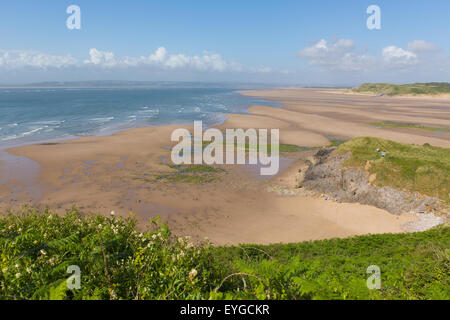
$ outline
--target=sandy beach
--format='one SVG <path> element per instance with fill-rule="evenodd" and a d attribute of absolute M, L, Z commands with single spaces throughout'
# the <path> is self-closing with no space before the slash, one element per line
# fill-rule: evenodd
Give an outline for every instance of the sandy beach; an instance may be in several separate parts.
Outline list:
<path fill-rule="evenodd" d="M 162 126 L 132 129 L 106 136 L 81 138 L 49 144 L 31 145 L 7 150 L 10 155 L 34 163 L 33 172 L 25 175 L 11 174 L 11 164 L 0 162 L 0 172 L 3 179 L 0 186 L 1 211 L 19 207 L 26 203 L 54 209 L 61 213 L 75 205 L 85 212 L 108 214 L 112 210 L 123 217 L 133 213 L 144 227 L 151 217 L 162 216 L 175 234 L 192 236 L 196 240 L 207 238 L 216 244 L 295 242 L 372 233 L 403 232 L 403 225 L 417 218 L 407 213 L 397 216 L 380 209 L 360 204 L 339 203 L 305 195 L 283 196 L 267 190 L 269 185 L 281 184 L 294 188 L 296 167 L 302 155 L 299 151 L 282 156 L 285 164 L 279 176 L 263 180 L 246 166 L 223 166 L 225 171 L 216 173 L 212 182 L 195 184 L 152 179 L 175 171 L 166 165 L 170 159 L 171 133 L 177 126 Z M 373 126 L 372 122 L 395 121 L 450 128 L 450 100 L 442 99 L 372 97 L 322 89 L 279 89 L 247 91 L 241 93 L 281 103 L 283 107 L 251 106 L 247 115 L 228 115 L 226 122 L 216 127 L 222 130 L 228 128 L 279 128 L 281 143 L 310 147 L 328 146 L 331 140 L 346 140 L 360 136 L 374 136 L 402 142 L 450 147 L 450 135 L 448 131 L 443 132 L 413 128 L 383 128 Z"/>

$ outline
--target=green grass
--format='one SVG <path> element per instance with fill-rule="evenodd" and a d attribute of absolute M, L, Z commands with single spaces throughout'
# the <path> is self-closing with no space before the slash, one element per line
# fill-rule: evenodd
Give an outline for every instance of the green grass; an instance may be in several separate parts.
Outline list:
<path fill-rule="evenodd" d="M 280 144 L 274 146 L 278 146 L 279 150 L 280 153 L 284 153 L 297 152 L 311 149 L 308 147 L 306 147 L 288 144 Z M 250 151 L 250 145 L 247 141 L 245 144 L 239 144 L 235 139 L 234 143 L 234 147 L 236 148 L 240 148 L 245 149 L 245 153 Z M 202 149 L 204 149 L 213 142 L 211 141 L 202 141 Z M 260 146 L 259 142 L 254 146 L 251 147 L 257 149 L 255 150 L 259 150 Z M 269 153 L 271 152 L 271 144 L 267 144 L 266 146 Z M 224 153 L 225 151 L 226 141 L 225 143 L 226 138 L 224 138 L 223 147 Z M 192 149 L 192 153 L 194 152 Z"/>
<path fill-rule="evenodd" d="M 311 149 L 308 147 L 306 147 L 288 144 L 281 144 L 277 145 L 275 144 L 274 146 L 279 148 L 279 152 L 282 153 L 286 153 L 297 152 L 307 150 Z M 234 141 L 234 145 L 235 149 L 237 148 L 241 148 L 245 150 L 245 152 L 249 152 L 251 150 L 251 146 L 253 151 L 254 150 L 259 150 L 261 146 L 258 142 L 256 145 L 250 146 L 251 145 L 247 142 L 244 144 L 238 144 L 237 141 Z M 270 154 L 272 146 L 270 143 L 266 145 L 267 151 Z M 203 142 L 203 146 L 205 147 L 211 143 L 212 142 Z M 226 143 L 224 141 L 223 145 L 224 151 L 225 153 L 225 147 Z"/>
<path fill-rule="evenodd" d="M 345 164 L 346 166 L 363 168 L 369 160 L 371 165 L 369 170 L 371 174 L 376 173 L 376 185 L 381 186 L 390 186 L 400 190 L 405 189 L 409 191 L 416 191 L 426 195 L 438 197 L 450 204 L 450 149 L 424 145 L 425 146 L 405 144 L 379 138 L 367 137 L 360 137 L 347 142 L 338 147 L 338 152 L 343 153 L 351 152 L 352 156 Z M 375 152 L 378 148 L 388 153 L 384 159 L 381 155 L 381 152 Z"/>
<path fill-rule="evenodd" d="M 450 83 L 444 82 L 441 83 L 437 82 L 431 83 L 419 83 L 399 85 L 395 84 L 383 83 L 367 83 L 360 86 L 352 89 L 352 91 L 360 93 L 364 93 L 383 94 L 391 96 L 400 95 L 431 95 L 446 94 L 450 93 Z"/>
<path fill-rule="evenodd" d="M 308 150 L 310 149 L 309 147 L 305 147 L 293 145 L 287 144 L 281 144 L 280 143 L 279 148 L 280 153 L 283 153 L 296 152 Z M 271 148 L 270 145 L 268 145 L 268 149 L 270 152 Z"/>
<path fill-rule="evenodd" d="M 171 234 L 167 226 L 157 220 L 152 220 L 152 229 L 141 233 L 136 228 L 136 220 L 131 217 L 127 218 L 106 217 L 98 215 L 83 215 L 74 208 L 61 217 L 48 210 L 41 211 L 26 207 L 20 212 L 13 212 L 0 218 L 0 298 L 5 299 L 246 299 L 450 299 L 450 226 L 441 226 L 425 232 L 409 234 L 385 234 L 287 244 L 264 245 L 245 245 L 230 247 L 215 247 L 206 243 L 193 244 L 186 238 L 178 238 Z M 369 275 L 365 272 L 370 265 L 377 265 L 381 271 L 381 290 L 369 290 L 365 284 Z M 65 280 L 70 276 L 66 271 L 70 265 L 77 265 L 81 272 L 81 288 L 68 290 Z"/>
<path fill-rule="evenodd" d="M 328 141 L 330 141 L 330 143 L 329 147 L 335 147 L 339 146 L 347 141 L 343 140 L 332 139 Z"/>
<path fill-rule="evenodd" d="M 179 182 L 196 184 L 207 183 L 211 182 L 218 179 L 219 175 L 217 175 L 226 171 L 224 169 L 201 164 L 202 165 L 196 165 L 192 164 L 190 165 L 166 165 L 173 171 L 169 172 L 155 175 L 152 176 L 156 181 L 162 180 L 170 182 Z"/>
<path fill-rule="evenodd" d="M 261 245 L 246 245 L 228 248 L 216 248 L 224 265 L 236 272 L 243 272 L 256 275 L 261 278 L 261 283 L 269 289 L 270 297 L 276 299 L 449 299 L 450 293 L 448 287 L 450 283 L 450 229 L 442 226 L 426 232 L 410 234 L 391 234 L 360 236 L 343 239 L 324 240 L 289 244 Z M 369 265 L 376 265 L 381 268 L 382 290 L 368 290 L 366 284 L 368 276 L 366 272 Z M 234 283 L 230 283 L 220 298 L 228 298 L 237 297 L 235 291 L 239 278 Z M 243 298 L 253 298 L 243 291 L 239 296 Z"/>
<path fill-rule="evenodd" d="M 53 142 L 50 142 L 46 143 L 42 143 L 39 145 L 48 146 L 60 145 L 62 143 Z"/>
<path fill-rule="evenodd" d="M 376 127 L 395 128 L 404 128 L 419 129 L 434 132 L 450 132 L 450 128 L 448 127 L 434 127 L 411 123 L 398 122 L 390 121 L 382 121 L 378 122 L 373 122 L 369 124 Z"/>
<path fill-rule="evenodd" d="M 311 149 L 309 147 L 305 147 L 287 144 L 282 144 L 276 145 L 275 143 L 274 148 L 278 147 L 280 153 L 285 153 L 298 152 L 307 150 Z M 235 147 L 237 148 L 241 148 L 245 149 L 246 152 L 249 152 L 251 150 L 259 150 L 261 146 L 260 144 L 255 145 L 257 146 L 252 146 L 248 143 L 245 144 L 245 146 L 240 144 L 235 143 Z M 272 148 L 272 144 L 267 144 L 266 147 L 268 153 L 271 153 Z"/>
<path fill-rule="evenodd" d="M 177 173 L 184 174 L 190 173 L 194 174 L 205 173 L 211 173 L 224 172 L 224 170 L 223 169 L 210 166 L 206 165 L 197 165 L 193 164 L 189 165 L 175 165 L 172 164 L 167 166 L 177 171 Z"/>

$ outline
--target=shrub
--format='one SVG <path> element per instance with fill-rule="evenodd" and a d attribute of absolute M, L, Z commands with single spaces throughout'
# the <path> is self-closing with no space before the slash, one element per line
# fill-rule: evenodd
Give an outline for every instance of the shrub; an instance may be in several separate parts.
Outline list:
<path fill-rule="evenodd" d="M 137 232 L 136 221 L 133 217 L 123 218 L 114 216 L 88 215 L 84 216 L 75 208 L 60 216 L 48 210 L 41 211 L 26 207 L 20 212 L 10 213 L 0 219 L 0 298 L 7 299 L 295 299 L 450 299 L 450 234 L 448 224 L 425 232 L 409 234 L 385 234 L 287 244 L 261 245 L 246 245 L 226 247 L 214 247 L 207 243 L 192 244 L 187 237 L 178 238 L 171 234 L 167 226 L 158 219 L 152 219 L 152 228 L 146 232 Z M 366 285 L 367 267 L 374 264 L 381 268 L 382 290 L 369 290 Z M 67 267 L 77 265 L 81 272 L 81 289 L 69 290 L 65 281 L 69 278 Z"/>
<path fill-rule="evenodd" d="M 0 270 L 0 296 L 33 299 L 47 299 L 51 298 L 66 299 L 178 299 L 205 298 L 208 291 L 209 262 L 208 253 L 208 244 L 194 245 L 186 238 L 177 239 L 171 235 L 166 225 L 158 220 L 152 220 L 154 231 L 143 233 L 136 232 L 136 220 L 131 217 L 126 218 L 111 216 L 91 215 L 83 217 L 75 207 L 64 216 L 59 216 L 47 210 L 40 212 L 35 209 L 25 208 L 21 214 L 9 214 L 0 220 L 0 249 L 1 253 Z M 81 290 L 67 290 L 66 279 L 71 275 L 66 273 L 69 265 L 79 266 L 81 270 Z M 51 295 L 58 291 L 57 296 Z"/>

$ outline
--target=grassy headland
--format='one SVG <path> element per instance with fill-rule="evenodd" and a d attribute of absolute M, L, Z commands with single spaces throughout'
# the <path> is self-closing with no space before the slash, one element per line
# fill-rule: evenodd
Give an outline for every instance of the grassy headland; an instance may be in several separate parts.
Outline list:
<path fill-rule="evenodd" d="M 0 218 L 0 298 L 7 299 L 232 299 L 449 299 L 450 235 L 448 224 L 425 232 L 410 234 L 386 234 L 288 244 L 262 245 L 245 245 L 230 247 L 215 247 L 206 243 L 193 245 L 187 238 L 177 238 L 172 235 L 166 225 L 153 219 L 153 229 L 140 233 L 133 218 L 107 217 L 96 215 L 82 215 L 74 208 L 62 217 L 48 210 L 41 211 L 24 207 L 23 212 L 15 212 Z M 369 290 L 366 284 L 368 278 L 367 267 L 377 265 L 381 271 L 381 289 Z M 70 277 L 66 269 L 73 265 L 79 266 L 81 273 L 80 289 L 68 289 L 66 280 Z"/>
<path fill-rule="evenodd" d="M 341 153 L 351 152 L 352 156 L 344 165 L 363 168 L 370 162 L 369 171 L 372 174 L 376 174 L 376 185 L 381 186 L 390 186 L 397 189 L 411 191 L 415 191 L 427 195 L 437 197 L 450 203 L 450 149 L 431 146 L 427 144 L 420 146 L 400 143 L 384 139 L 371 137 L 361 137 L 349 141 L 339 146 L 338 151 Z M 382 152 L 386 152 L 386 156 L 382 157 Z M 380 152 L 375 151 L 380 148 Z"/>
<path fill-rule="evenodd" d="M 369 83 L 363 84 L 357 87 L 352 89 L 353 92 L 360 93 L 364 93 L 381 94 L 390 96 L 405 95 L 429 95 L 450 94 L 450 83 L 444 82 L 433 82 L 431 83 L 419 83 L 399 85 L 395 84 L 383 83 Z"/>

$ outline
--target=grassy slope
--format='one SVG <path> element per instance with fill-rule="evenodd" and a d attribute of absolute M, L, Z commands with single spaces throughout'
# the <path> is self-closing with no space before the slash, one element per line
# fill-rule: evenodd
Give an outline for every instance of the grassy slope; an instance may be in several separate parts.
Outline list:
<path fill-rule="evenodd" d="M 373 235 L 292 244 L 262 245 L 245 245 L 237 247 L 214 247 L 207 245 L 194 246 L 186 239 L 178 239 L 172 236 L 166 226 L 155 221 L 153 230 L 141 234 L 136 231 L 134 220 L 95 215 L 81 216 L 75 208 L 62 217 L 47 210 L 43 212 L 25 208 L 22 213 L 16 213 L 0 218 L 0 294 L 3 298 L 56 299 L 237 299 L 416 299 L 450 299 L 449 284 L 450 233 L 448 226 L 442 226 L 422 233 Z M 377 265 L 381 270 L 382 290 L 370 290 L 366 287 L 367 269 L 371 265 Z M 78 265 L 81 270 L 81 290 L 68 290 L 66 284 L 68 265 Z"/>
<path fill-rule="evenodd" d="M 360 137 L 347 142 L 339 146 L 338 150 L 342 153 L 352 151 L 352 156 L 345 165 L 363 168 L 369 160 L 371 165 L 369 170 L 371 174 L 376 173 L 376 185 L 381 186 L 390 186 L 399 189 L 405 189 L 409 191 L 417 191 L 423 194 L 438 197 L 450 203 L 450 149 L 435 147 L 427 145 L 422 146 L 399 143 L 379 138 L 367 137 Z M 381 152 L 375 152 L 378 148 L 387 153 L 386 158 L 381 157 Z"/>
<path fill-rule="evenodd" d="M 353 89 L 351 89 L 355 92 L 361 93 L 365 93 L 384 94 L 392 96 L 399 95 L 427 95 L 450 94 L 450 83 L 419 83 L 400 85 L 385 83 L 367 83 Z"/>
<path fill-rule="evenodd" d="M 272 289 L 272 297 L 285 299 L 423 299 L 450 298 L 449 281 L 450 259 L 450 238 L 448 226 L 436 228 L 427 232 L 411 234 L 392 234 L 361 236 L 344 239 L 337 239 L 290 244 L 280 244 L 265 246 L 246 246 L 230 248 L 217 248 L 221 253 L 223 264 L 232 269 L 258 275 L 265 281 L 267 286 Z M 368 290 L 366 285 L 367 269 L 371 264 L 381 267 L 382 290 Z M 242 297 L 248 297 L 243 292 Z M 236 296 L 235 292 L 229 296 Z"/>

